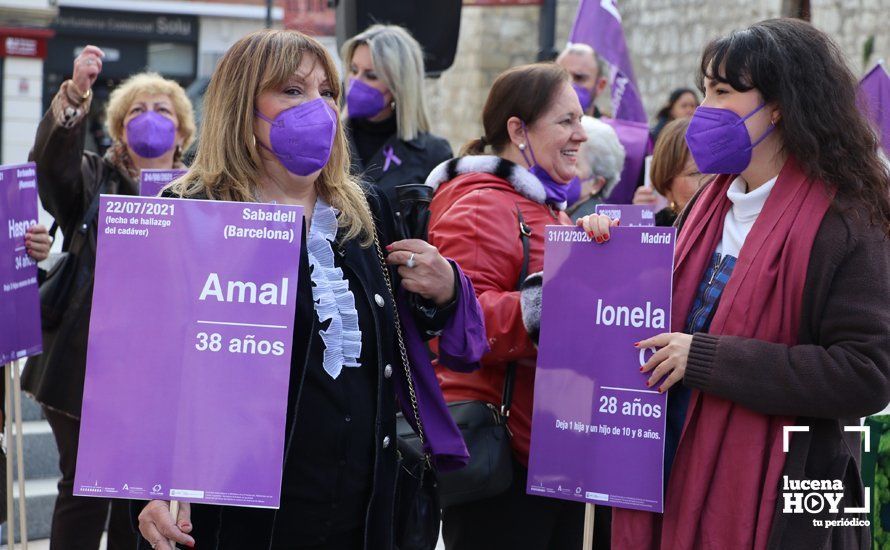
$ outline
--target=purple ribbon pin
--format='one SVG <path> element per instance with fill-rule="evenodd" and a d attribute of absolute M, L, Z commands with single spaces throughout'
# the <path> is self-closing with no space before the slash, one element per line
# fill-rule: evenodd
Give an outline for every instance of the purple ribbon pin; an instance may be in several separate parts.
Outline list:
<path fill-rule="evenodd" d="M 392 162 L 395 162 L 396 165 L 401 165 L 402 161 L 394 154 L 394 150 L 392 146 L 390 146 L 384 149 L 385 161 L 383 169 L 385 173 L 390 167 Z"/>

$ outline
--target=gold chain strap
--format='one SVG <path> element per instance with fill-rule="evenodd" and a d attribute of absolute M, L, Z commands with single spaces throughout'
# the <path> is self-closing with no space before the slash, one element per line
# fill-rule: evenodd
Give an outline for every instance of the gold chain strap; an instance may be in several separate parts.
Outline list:
<path fill-rule="evenodd" d="M 379 240 L 375 230 L 375 244 L 383 273 L 386 286 L 393 301 L 393 311 L 398 343 L 409 391 L 411 405 L 422 449 L 425 443 L 425 435 L 419 412 L 418 403 L 406 349 L 402 334 L 400 319 L 388 268 Z M 425 451 L 423 451 L 428 462 L 430 458 Z"/>

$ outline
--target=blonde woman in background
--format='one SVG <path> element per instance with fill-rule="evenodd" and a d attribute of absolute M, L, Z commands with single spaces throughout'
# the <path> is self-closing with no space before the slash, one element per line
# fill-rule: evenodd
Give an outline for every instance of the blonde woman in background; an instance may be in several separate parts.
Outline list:
<path fill-rule="evenodd" d="M 395 187 L 404 184 L 423 183 L 434 167 L 452 157 L 452 149 L 446 140 L 430 133 L 431 128 L 425 102 L 423 84 L 425 74 L 422 50 L 417 41 L 403 28 L 395 25 L 374 25 L 343 44 L 341 55 L 347 76 L 346 91 L 346 121 L 352 158 L 352 171 L 366 183 L 375 186 L 388 199 L 395 210 L 397 206 Z"/>
<path fill-rule="evenodd" d="M 204 549 L 227 550 L 265 549 L 388 550 L 400 542 L 399 506 L 395 496 L 398 461 L 396 429 L 397 395 L 409 395 L 396 330 L 395 304 L 386 282 L 375 237 L 388 253 L 396 296 L 415 297 L 401 321 L 403 328 L 414 322 L 419 332 L 443 330 L 452 321 L 485 341 L 480 312 L 475 323 L 462 315 L 479 309 L 471 285 L 454 263 L 445 259 L 431 246 L 420 240 L 395 240 L 387 202 L 372 189 L 366 193 L 349 172 L 348 146 L 336 107 L 342 90 L 333 60 L 319 42 L 296 31 L 263 30 L 237 41 L 220 61 L 207 90 L 201 136 L 195 161 L 189 172 L 165 191 L 168 195 L 199 199 L 303 205 L 306 227 L 301 254 L 293 259 L 299 266 L 293 341 L 286 421 L 282 436 L 286 444 L 279 510 L 183 504 L 174 524 L 167 501 L 149 502 L 138 516 L 142 547 L 173 550 L 168 540 Z M 440 469 L 465 464 L 467 456 L 460 434 L 449 416 L 431 365 L 412 358 L 410 367 L 433 465 Z M 406 347 L 413 348 L 410 335 L 405 336 Z M 410 410 L 410 400 L 400 402 Z"/>

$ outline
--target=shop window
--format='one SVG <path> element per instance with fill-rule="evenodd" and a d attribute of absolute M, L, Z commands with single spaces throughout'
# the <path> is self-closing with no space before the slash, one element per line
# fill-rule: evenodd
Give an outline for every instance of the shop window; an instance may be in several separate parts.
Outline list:
<path fill-rule="evenodd" d="M 150 42 L 148 46 L 147 69 L 161 74 L 168 77 L 178 77 L 193 78 L 195 71 L 195 49 L 193 44 L 172 43 Z"/>

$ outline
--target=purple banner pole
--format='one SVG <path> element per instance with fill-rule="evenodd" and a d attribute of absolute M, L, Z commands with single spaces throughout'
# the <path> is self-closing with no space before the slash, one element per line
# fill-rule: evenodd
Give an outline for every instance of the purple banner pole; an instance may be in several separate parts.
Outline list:
<path fill-rule="evenodd" d="M 875 125 L 885 152 L 890 157 L 890 77 L 882 63 L 878 63 L 860 82 L 860 89 L 861 99 L 865 113 Z"/>
<path fill-rule="evenodd" d="M 159 499 L 254 507 L 279 507 L 287 399 L 303 213 L 299 206 L 114 196 L 102 196 L 100 203 L 98 248 L 74 495 L 110 498 Z"/>
<path fill-rule="evenodd" d="M 157 197 L 163 188 L 172 181 L 188 172 L 184 169 L 172 169 L 168 170 L 152 169 L 143 169 L 140 173 L 140 195 L 148 197 Z"/>
<path fill-rule="evenodd" d="M 537 361 L 527 494 L 654 512 L 663 511 L 663 473 L 666 396 L 646 387 L 647 376 L 638 369 L 655 350 L 637 350 L 632 344 L 670 329 L 671 287 L 675 228 L 613 228 L 609 242 L 595 245 L 580 228 L 547 226 L 540 345 Z"/>
<path fill-rule="evenodd" d="M 584 43 L 589 45 L 612 66 L 611 79 L 612 103 L 614 111 L 614 118 L 645 123 L 647 118 L 637 86 L 622 26 L 622 21 L 615 0 L 581 0 L 569 39 L 570 43 Z"/>
<path fill-rule="evenodd" d="M 25 245 L 25 235 L 29 227 L 38 223 L 36 176 L 36 168 L 34 163 L 0 166 L 0 225 L 2 233 L 0 240 L 0 365 L 25 357 L 42 353 L 42 343 L 37 275 L 37 264 L 27 253 Z"/>
<path fill-rule="evenodd" d="M 655 213 L 651 206 L 643 205 L 613 204 L 598 204 L 595 208 L 595 213 L 609 216 L 612 220 L 617 219 L 621 221 L 621 227 L 651 227 L 655 225 Z"/>

